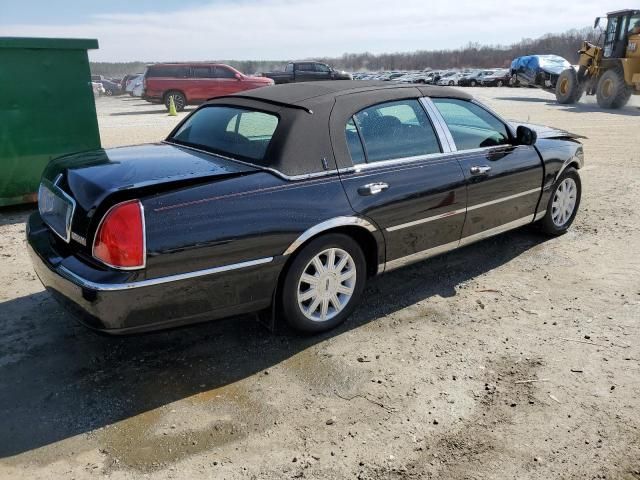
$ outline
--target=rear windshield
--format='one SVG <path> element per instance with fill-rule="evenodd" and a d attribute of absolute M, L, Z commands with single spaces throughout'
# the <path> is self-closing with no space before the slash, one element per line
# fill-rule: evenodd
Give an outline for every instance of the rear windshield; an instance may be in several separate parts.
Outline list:
<path fill-rule="evenodd" d="M 234 107 L 212 105 L 200 109 L 190 116 L 178 130 L 169 140 L 175 143 L 186 145 L 238 159 L 264 164 L 264 158 L 270 142 L 278 124 L 278 119 L 276 115 L 258 111 Z"/>

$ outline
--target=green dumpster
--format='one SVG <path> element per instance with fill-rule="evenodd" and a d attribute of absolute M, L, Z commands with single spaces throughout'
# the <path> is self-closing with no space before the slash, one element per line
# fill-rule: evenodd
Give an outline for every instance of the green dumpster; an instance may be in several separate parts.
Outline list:
<path fill-rule="evenodd" d="M 0 206 L 30 202 L 35 201 L 40 177 L 45 165 L 53 158 L 69 153 L 100 148 L 100 140 L 95 105 L 91 83 L 87 49 L 98 49 L 97 39 L 20 38 L 0 37 Z"/>

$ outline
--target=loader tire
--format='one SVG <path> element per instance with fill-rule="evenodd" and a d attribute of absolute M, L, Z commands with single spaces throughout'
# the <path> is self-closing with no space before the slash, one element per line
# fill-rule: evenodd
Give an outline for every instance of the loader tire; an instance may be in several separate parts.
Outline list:
<path fill-rule="evenodd" d="M 598 82 L 596 95 L 598 104 L 601 108 L 610 109 L 618 109 L 624 107 L 628 102 L 633 92 L 632 88 L 625 84 L 623 72 L 619 69 L 610 69 L 603 74 Z"/>
<path fill-rule="evenodd" d="M 556 85 L 556 90 L 555 92 L 558 103 L 563 104 L 574 104 L 578 102 L 582 96 L 584 90 L 577 78 L 576 69 L 570 68 L 563 71 L 558 78 Z"/>

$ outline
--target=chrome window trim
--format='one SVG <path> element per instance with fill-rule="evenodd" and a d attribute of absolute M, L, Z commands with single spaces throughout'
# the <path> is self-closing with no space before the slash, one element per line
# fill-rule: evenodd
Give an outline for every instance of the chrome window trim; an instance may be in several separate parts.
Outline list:
<path fill-rule="evenodd" d="M 436 128 L 437 134 L 441 137 L 439 138 L 444 151 L 446 146 L 446 153 L 456 152 L 457 148 L 450 131 L 443 117 L 430 97 L 421 97 L 420 102 L 425 109 L 432 122 Z"/>
<path fill-rule="evenodd" d="M 95 232 L 91 248 L 91 254 L 93 259 L 106 266 L 117 270 L 126 271 L 140 270 L 146 268 L 147 259 L 146 238 L 146 221 L 144 212 L 144 208 L 141 201 L 137 199 L 137 201 L 140 211 L 142 222 L 143 246 L 143 261 L 141 265 L 130 267 L 124 267 L 112 265 L 96 257 L 95 252 L 95 244 L 97 239 L 97 235 L 104 221 L 111 211 L 124 203 L 129 203 L 133 201 L 131 200 L 117 203 L 108 209 L 107 211 L 102 217 L 95 231 Z"/>
<path fill-rule="evenodd" d="M 70 218 L 68 224 L 65 220 L 65 236 L 63 236 L 43 219 L 51 231 L 64 241 L 66 243 L 70 243 L 71 237 L 73 220 L 76 209 L 76 203 L 75 199 L 61 189 L 58 185 L 63 175 L 60 172 L 52 182 L 46 179 L 42 179 L 40 185 L 43 185 L 50 190 L 58 192 L 68 200 L 71 204 L 71 209 Z M 38 206 L 40 203 L 40 195 L 38 192 Z M 38 207 L 39 213 L 41 213 L 39 208 Z"/>
<path fill-rule="evenodd" d="M 536 215 L 532 214 L 484 231 L 464 237 L 459 240 L 440 245 L 396 259 L 384 263 L 379 266 L 379 272 L 386 272 L 453 250 L 476 242 L 521 226 L 531 223 L 537 219 Z"/>
<path fill-rule="evenodd" d="M 311 238 L 323 232 L 337 227 L 346 226 L 355 226 L 363 228 L 372 233 L 378 229 L 368 221 L 359 217 L 342 216 L 326 220 L 308 229 L 304 232 L 293 242 L 289 246 L 283 253 L 282 256 L 287 256 L 293 253 L 304 243 Z"/>
<path fill-rule="evenodd" d="M 385 228 L 386 232 L 391 232 L 411 227 L 429 222 L 438 220 L 452 216 L 462 213 L 466 213 L 466 207 L 461 209 L 454 210 L 437 215 L 423 218 L 418 220 L 413 221 Z"/>
<path fill-rule="evenodd" d="M 73 272 L 64 266 L 59 266 L 55 268 L 58 274 L 80 287 L 100 291 L 117 291 L 148 287 L 173 282 L 195 278 L 203 276 L 216 274 L 234 270 L 265 264 L 273 261 L 274 257 L 267 257 L 259 259 L 200 270 L 185 273 L 166 276 L 145 280 L 136 281 L 125 283 L 99 283 L 88 280 Z"/>
<path fill-rule="evenodd" d="M 414 163 L 436 159 L 444 158 L 445 160 L 450 153 L 434 153 L 424 155 L 408 157 L 397 158 L 365 164 L 357 164 L 353 166 L 339 169 L 339 173 L 347 173 L 351 172 L 358 173 L 361 171 L 368 170 L 374 168 L 392 166 Z"/>

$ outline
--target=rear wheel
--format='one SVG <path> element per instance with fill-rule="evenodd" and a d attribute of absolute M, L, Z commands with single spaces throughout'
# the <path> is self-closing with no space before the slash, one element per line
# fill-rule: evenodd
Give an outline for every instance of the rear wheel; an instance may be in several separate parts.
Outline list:
<path fill-rule="evenodd" d="M 615 68 L 607 71 L 601 76 L 597 86 L 597 90 L 596 94 L 598 103 L 601 108 L 612 109 L 616 109 L 624 107 L 628 102 L 632 94 L 632 88 L 625 84 L 623 72 L 619 69 Z"/>
<path fill-rule="evenodd" d="M 573 104 L 579 101 L 583 93 L 583 89 L 579 82 L 575 69 L 570 68 L 563 71 L 560 75 L 556 84 L 556 97 L 559 104 Z"/>
<path fill-rule="evenodd" d="M 502 80 L 498 80 L 497 85 L 497 87 L 503 87 L 504 84 Z"/>
<path fill-rule="evenodd" d="M 581 197 L 581 181 L 578 172 L 573 168 L 569 167 L 559 177 L 554 186 L 553 191 L 548 202 L 545 215 L 540 221 L 540 226 L 545 233 L 556 236 L 564 234 L 572 224 L 579 208 Z"/>
<path fill-rule="evenodd" d="M 110 89 L 106 89 L 105 91 L 105 95 L 108 96 L 113 96 L 114 92 Z"/>
<path fill-rule="evenodd" d="M 358 243 L 348 236 L 341 234 L 329 234 L 313 240 L 301 250 L 288 269 L 282 288 L 282 306 L 287 321 L 293 328 L 306 332 L 319 332 L 331 329 L 340 324 L 353 312 L 364 289 L 366 278 L 366 263 L 364 254 Z"/>
<path fill-rule="evenodd" d="M 165 93 L 164 102 L 167 110 L 171 109 L 170 108 L 170 100 L 172 96 L 173 98 L 175 107 L 177 111 L 183 111 L 186 105 L 186 99 L 183 93 L 178 91 L 171 91 L 166 94 Z"/>

